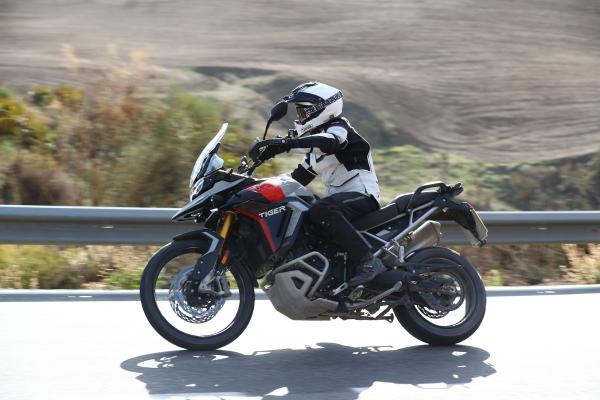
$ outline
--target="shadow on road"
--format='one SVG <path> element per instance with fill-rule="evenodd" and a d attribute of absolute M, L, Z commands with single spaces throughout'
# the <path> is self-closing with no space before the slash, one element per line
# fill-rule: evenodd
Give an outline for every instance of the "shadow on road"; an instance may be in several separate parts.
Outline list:
<path fill-rule="evenodd" d="M 490 353 L 478 348 L 467 346 L 442 347 L 418 346 L 400 349 L 391 349 L 387 347 L 349 347 L 331 343 L 320 343 L 315 347 L 297 350 L 287 349 L 269 350 L 248 355 L 227 351 L 196 352 L 182 351 L 149 354 L 126 360 L 120 365 L 123 369 L 141 374 L 136 378 L 145 383 L 150 394 L 183 394 L 224 395 L 243 394 L 249 396 L 265 396 L 278 389 L 273 395 L 283 398 L 290 396 L 302 398 L 317 397 L 319 393 L 328 393 L 344 394 L 343 398 L 358 397 L 361 391 L 370 387 L 375 381 L 409 385 L 444 387 L 471 382 L 473 378 L 490 376 L 497 371 L 486 362 Z"/>

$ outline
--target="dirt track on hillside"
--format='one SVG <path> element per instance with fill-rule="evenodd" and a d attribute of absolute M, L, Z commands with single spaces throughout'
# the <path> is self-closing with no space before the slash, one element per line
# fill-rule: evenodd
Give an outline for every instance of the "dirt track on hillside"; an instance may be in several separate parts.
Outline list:
<path fill-rule="evenodd" d="M 418 143 L 433 149 L 460 153 L 476 159 L 500 161 L 549 159 L 587 153 L 600 149 L 600 3 L 596 0 L 531 0 L 526 2 L 503 0 L 394 0 L 373 2 L 355 1 L 167 1 L 102 0 L 86 1 L 0 0 L 0 80 L 22 88 L 35 84 L 71 80 L 61 48 L 64 42 L 71 45 L 79 57 L 101 64 L 106 58 L 106 45 L 116 45 L 124 55 L 135 49 L 149 53 L 151 63 L 162 67 L 203 67 L 202 74 L 266 93 L 257 97 L 254 106 L 267 108 L 270 102 L 290 89 L 289 85 L 306 78 L 321 80 L 342 87 L 355 123 L 364 134 L 380 144 Z M 217 72 L 224 67 L 240 68 L 225 76 Z"/>

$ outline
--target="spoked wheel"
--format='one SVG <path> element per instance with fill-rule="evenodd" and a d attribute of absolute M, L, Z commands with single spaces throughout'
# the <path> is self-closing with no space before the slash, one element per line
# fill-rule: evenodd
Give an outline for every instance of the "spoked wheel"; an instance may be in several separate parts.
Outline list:
<path fill-rule="evenodd" d="M 212 286 L 213 293 L 201 293 L 190 295 L 191 290 L 188 278 L 193 271 L 196 260 L 203 255 L 203 245 L 189 241 L 174 241 L 162 248 L 151 258 L 142 275 L 140 290 L 140 297 L 144 311 L 153 328 L 167 340 L 176 345 L 191 350 L 213 350 L 224 346 L 236 339 L 245 329 L 251 318 L 254 306 L 254 291 L 251 277 L 248 271 L 239 264 L 232 261 L 219 270 Z"/>
<path fill-rule="evenodd" d="M 477 271 L 467 259 L 448 249 L 442 248 L 429 248 L 416 253 L 408 262 L 441 267 L 424 274 L 430 284 L 428 289 L 418 296 L 427 297 L 428 303 L 420 300 L 413 306 L 396 306 L 394 312 L 402 326 L 414 337 L 424 342 L 434 345 L 453 345 L 466 339 L 476 331 L 483 319 L 486 307 L 486 297 L 485 288 Z"/>

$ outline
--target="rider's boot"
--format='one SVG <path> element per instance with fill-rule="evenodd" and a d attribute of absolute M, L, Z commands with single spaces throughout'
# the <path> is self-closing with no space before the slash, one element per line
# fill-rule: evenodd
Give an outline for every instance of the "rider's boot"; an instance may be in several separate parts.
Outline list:
<path fill-rule="evenodd" d="M 373 279 L 379 274 L 385 271 L 386 268 L 378 257 L 369 254 L 361 260 L 358 265 L 356 269 L 356 274 L 349 282 L 349 287 L 355 287 L 359 285 L 363 285 Z"/>

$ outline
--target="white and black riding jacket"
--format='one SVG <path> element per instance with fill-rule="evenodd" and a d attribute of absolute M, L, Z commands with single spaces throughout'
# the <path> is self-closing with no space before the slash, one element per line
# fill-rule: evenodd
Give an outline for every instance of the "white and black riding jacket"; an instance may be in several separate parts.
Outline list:
<path fill-rule="evenodd" d="M 344 192 L 358 192 L 373 196 L 378 202 L 380 192 L 371 154 L 369 143 L 361 137 L 345 118 L 337 118 L 324 124 L 321 132 L 314 134 L 292 139 L 292 149 L 309 149 L 304 160 L 291 174 L 294 179 L 303 185 L 310 183 L 317 175 L 321 175 L 323 183 L 328 187 L 327 195 Z"/>

